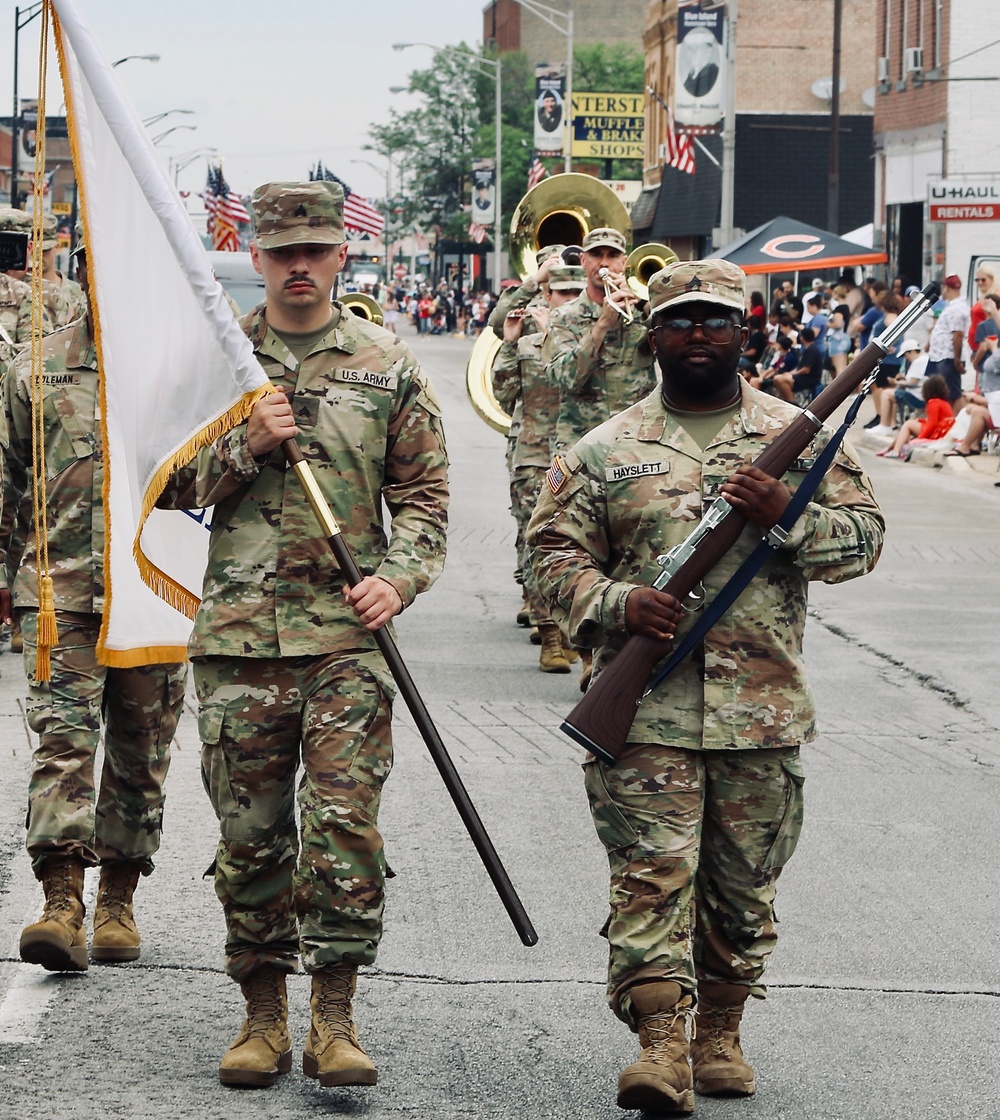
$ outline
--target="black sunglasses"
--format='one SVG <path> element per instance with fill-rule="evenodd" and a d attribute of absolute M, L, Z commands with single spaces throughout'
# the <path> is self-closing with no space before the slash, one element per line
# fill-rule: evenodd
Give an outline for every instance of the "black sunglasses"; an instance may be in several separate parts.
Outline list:
<path fill-rule="evenodd" d="M 717 344 L 725 344 L 732 341 L 739 326 L 732 319 L 720 317 L 712 317 L 697 323 L 689 319 L 672 319 L 663 321 L 656 325 L 655 330 L 661 331 L 669 337 L 676 340 L 689 337 L 699 325 L 707 341 Z"/>

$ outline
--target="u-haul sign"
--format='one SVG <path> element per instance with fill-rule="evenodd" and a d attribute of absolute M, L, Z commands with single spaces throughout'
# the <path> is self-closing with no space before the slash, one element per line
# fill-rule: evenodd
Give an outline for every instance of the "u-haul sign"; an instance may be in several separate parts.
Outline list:
<path fill-rule="evenodd" d="M 990 181 L 979 181 L 941 180 L 928 183 L 928 218 L 930 222 L 1000 220 L 1000 184 Z"/>

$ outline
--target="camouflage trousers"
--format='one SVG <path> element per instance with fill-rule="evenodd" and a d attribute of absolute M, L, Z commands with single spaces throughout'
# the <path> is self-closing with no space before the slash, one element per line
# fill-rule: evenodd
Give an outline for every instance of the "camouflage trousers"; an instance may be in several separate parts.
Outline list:
<path fill-rule="evenodd" d="M 763 969 L 776 941 L 774 905 L 776 879 L 795 848 L 802 826 L 804 778 L 798 748 L 695 752 L 656 744 L 631 747 L 613 767 L 593 760 L 585 764 L 585 782 L 597 833 L 608 851 L 611 871 L 610 916 L 605 930 L 610 946 L 608 997 L 613 1012 L 634 1027 L 628 990 L 638 980 L 671 979 L 693 994 L 699 978 L 745 985 L 753 995 L 764 998 Z"/>
<path fill-rule="evenodd" d="M 530 605 L 533 620 L 548 621 L 549 613 L 539 596 L 533 575 L 525 539 L 527 526 L 533 513 L 548 467 L 521 466 L 511 469 L 510 476 L 511 511 L 516 522 L 516 534 L 515 543 L 517 563 L 514 579 L 523 586 L 525 596 Z"/>
<path fill-rule="evenodd" d="M 45 859 L 53 855 L 79 855 L 88 866 L 112 859 L 140 862 L 146 875 L 153 869 L 153 856 L 159 846 L 171 744 L 183 702 L 187 668 L 185 663 L 113 669 L 97 662 L 96 648 L 101 622 L 100 615 L 57 613 L 58 644 L 51 652 L 51 681 L 36 682 L 37 613 L 23 610 L 19 614 L 24 640 L 24 667 L 28 679 L 27 716 L 29 727 L 38 735 L 29 787 L 27 847 L 37 877 Z M 104 722 L 104 757 L 99 794 L 95 795 L 94 771 L 102 717 Z"/>
<path fill-rule="evenodd" d="M 223 906 L 227 928 L 226 973 L 241 981 L 265 964 L 294 972 L 299 953 L 308 972 L 343 961 L 367 965 L 374 961 L 381 936 L 386 866 L 377 820 L 382 787 L 392 766 L 391 683 L 380 655 L 339 653 L 313 657 L 272 658 L 200 657 L 193 660 L 199 707 L 203 781 L 220 822 L 221 835 L 214 866 L 216 892 Z M 296 828 L 296 776 L 301 758 L 303 771 L 297 792 L 300 823 Z"/>

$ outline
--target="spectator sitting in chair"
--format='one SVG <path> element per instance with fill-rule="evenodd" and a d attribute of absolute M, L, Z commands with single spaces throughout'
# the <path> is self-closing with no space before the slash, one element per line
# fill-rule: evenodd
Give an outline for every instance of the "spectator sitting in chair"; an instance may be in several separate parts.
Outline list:
<path fill-rule="evenodd" d="M 944 438 L 954 423 L 954 412 L 949 401 L 949 385 L 941 374 L 935 374 L 925 378 L 921 390 L 927 415 L 922 419 L 915 417 L 904 421 L 892 445 L 876 453 L 879 457 L 900 458 L 907 444 L 913 441 L 931 442 Z"/>
<path fill-rule="evenodd" d="M 924 402 L 918 394 L 920 386 L 925 377 L 929 356 L 922 349 L 918 341 L 907 337 L 899 346 L 899 353 L 906 363 L 902 371 L 895 379 L 895 387 L 891 393 L 887 391 L 882 393 L 880 407 L 880 425 L 872 429 L 873 434 L 891 435 L 894 429 L 897 412 L 901 421 L 906 410 L 922 412 L 924 408 Z M 886 389 L 894 388 L 890 383 Z"/>
<path fill-rule="evenodd" d="M 798 335 L 802 346 L 795 372 L 776 373 L 773 377 L 774 388 L 777 395 L 788 402 L 794 403 L 796 392 L 809 391 L 811 401 L 821 387 L 825 356 L 817 344 L 817 333 L 812 327 L 804 327 Z"/>

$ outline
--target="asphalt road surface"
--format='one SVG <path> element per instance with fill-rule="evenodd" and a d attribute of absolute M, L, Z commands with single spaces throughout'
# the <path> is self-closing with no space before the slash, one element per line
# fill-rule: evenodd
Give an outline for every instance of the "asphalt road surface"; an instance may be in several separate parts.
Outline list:
<path fill-rule="evenodd" d="M 636 1055 L 635 1041 L 604 1004 L 606 861 L 590 822 L 579 771 L 580 751 L 556 729 L 578 695 L 576 676 L 545 675 L 514 616 L 518 605 L 502 440 L 476 417 L 465 397 L 464 366 L 470 343 L 454 338 L 418 338 L 405 330 L 443 398 L 452 464 L 452 525 L 446 574 L 399 622 L 400 647 L 540 936 L 537 947 L 521 946 L 406 711 L 397 705 L 395 772 L 388 783 L 382 819 L 391 868 L 385 936 L 377 966 L 362 973 L 356 1011 L 362 1039 L 379 1066 L 378 1087 L 327 1091 L 301 1075 L 298 1056 L 308 1028 L 307 978 L 290 981 L 294 1070 L 269 1091 L 227 1090 L 217 1082 L 217 1064 L 243 1018 L 238 988 L 222 974 L 223 924 L 206 869 L 214 857 L 215 821 L 199 780 L 196 724 L 191 706 L 181 723 L 169 781 L 164 840 L 154 876 L 140 883 L 136 910 L 144 940 L 141 960 L 129 965 L 93 965 L 84 976 L 52 976 L 18 962 L 18 931 L 40 912 L 41 897 L 22 847 L 30 743 L 19 660 L 5 651 L 0 668 L 0 1117 L 93 1120 L 145 1117 L 254 1120 L 339 1115 L 391 1120 L 614 1118 L 616 1074 Z M 698 1100 L 698 1116 L 739 1120 L 901 1120 L 1000 1116 L 995 1077 L 1000 1028 L 1000 882 L 997 822 L 1000 708 L 996 671 L 1000 493 L 989 470 L 929 469 L 881 460 L 863 451 L 890 526 L 877 572 L 842 587 L 814 586 L 806 652 L 820 713 L 821 739 L 805 750 L 807 803 L 804 837 L 779 886 L 780 939 L 768 973 L 770 998 L 747 1009 L 743 1044 L 757 1071 L 758 1094 L 748 1101 Z"/>

